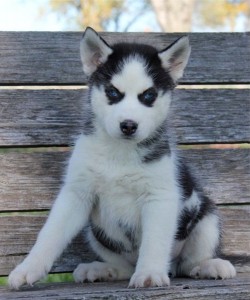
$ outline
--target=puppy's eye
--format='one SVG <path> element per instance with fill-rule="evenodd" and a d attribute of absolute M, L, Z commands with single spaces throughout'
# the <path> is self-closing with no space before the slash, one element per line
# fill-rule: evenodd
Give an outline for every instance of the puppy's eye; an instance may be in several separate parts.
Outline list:
<path fill-rule="evenodd" d="M 140 102 L 147 106 L 151 107 L 156 99 L 158 94 L 157 95 L 157 91 L 153 87 L 148 89 L 138 96 Z"/>
<path fill-rule="evenodd" d="M 106 87 L 105 90 L 106 95 L 109 100 L 109 104 L 111 105 L 117 103 L 122 100 L 122 99 L 124 96 L 124 94 L 122 93 L 117 89 L 113 86 L 108 86 L 110 87 Z"/>
<path fill-rule="evenodd" d="M 119 96 L 119 95 L 118 91 L 114 88 L 110 88 L 106 90 L 106 92 L 107 96 L 113 99 L 120 97 Z"/>

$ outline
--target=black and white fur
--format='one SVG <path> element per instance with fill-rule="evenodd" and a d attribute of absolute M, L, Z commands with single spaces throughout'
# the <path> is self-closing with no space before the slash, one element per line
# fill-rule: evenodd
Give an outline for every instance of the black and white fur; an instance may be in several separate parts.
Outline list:
<path fill-rule="evenodd" d="M 16 290 L 25 283 L 32 284 L 47 274 L 55 261 L 75 235 L 88 224 L 88 235 L 90 243 L 100 260 L 87 264 L 80 264 L 73 273 L 76 282 L 102 280 L 115 280 L 130 279 L 129 287 L 163 286 L 170 284 L 169 273 L 173 276 L 189 276 L 195 278 L 233 278 L 236 273 L 230 262 L 216 257 L 221 239 L 221 226 L 215 205 L 204 194 L 182 161 L 176 157 L 174 148 L 170 141 L 167 120 L 172 91 L 182 75 L 190 54 L 189 42 L 187 37 L 180 38 L 165 49 L 158 51 L 153 47 L 148 45 L 122 43 L 109 46 L 92 28 L 87 28 L 81 42 L 81 58 L 85 74 L 89 77 L 89 94 L 85 104 L 85 121 L 84 131 L 77 141 L 68 168 L 64 185 L 56 200 L 46 223 L 40 233 L 36 243 L 24 261 L 13 270 L 9 276 L 9 285 Z"/>

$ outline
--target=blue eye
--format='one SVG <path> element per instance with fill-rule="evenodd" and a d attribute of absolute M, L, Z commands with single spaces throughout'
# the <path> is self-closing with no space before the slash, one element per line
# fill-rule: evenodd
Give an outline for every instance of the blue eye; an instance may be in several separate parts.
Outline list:
<path fill-rule="evenodd" d="M 155 99 L 155 93 L 154 93 L 150 91 L 148 93 L 147 91 L 144 95 L 144 100 L 147 101 L 151 101 Z"/>
<path fill-rule="evenodd" d="M 105 91 L 106 95 L 109 100 L 109 104 L 111 105 L 112 104 L 118 103 L 124 96 L 124 94 L 119 91 L 119 90 L 112 86 L 108 86 L 110 87 L 106 87 Z"/>
<path fill-rule="evenodd" d="M 119 96 L 118 92 L 114 89 L 112 89 L 108 91 L 108 95 L 113 98 L 118 97 L 119 97 Z"/>
<path fill-rule="evenodd" d="M 147 106 L 151 107 L 152 106 L 154 101 L 156 100 L 157 96 L 157 91 L 153 88 L 149 88 L 149 89 L 145 91 L 141 94 L 138 97 L 140 102 Z"/>

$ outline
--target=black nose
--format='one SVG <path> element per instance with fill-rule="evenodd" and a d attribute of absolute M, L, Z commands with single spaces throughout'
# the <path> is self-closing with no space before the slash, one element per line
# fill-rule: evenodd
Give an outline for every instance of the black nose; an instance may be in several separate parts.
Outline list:
<path fill-rule="evenodd" d="M 126 120 L 120 123 L 120 128 L 122 132 L 124 135 L 129 136 L 135 133 L 138 127 L 138 124 L 135 122 L 131 120 Z"/>

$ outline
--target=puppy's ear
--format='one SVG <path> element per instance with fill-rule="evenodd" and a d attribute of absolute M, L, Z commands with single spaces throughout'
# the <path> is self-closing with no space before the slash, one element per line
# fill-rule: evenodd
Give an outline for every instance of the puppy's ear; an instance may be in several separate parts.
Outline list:
<path fill-rule="evenodd" d="M 175 82 L 177 82 L 183 75 L 184 70 L 186 66 L 190 55 L 191 49 L 191 48 L 189 44 L 189 40 L 187 36 L 184 36 L 177 40 L 165 49 L 159 52 L 158 55 L 162 62 L 163 67 L 168 71 Z"/>
<path fill-rule="evenodd" d="M 108 57 L 113 51 L 109 45 L 98 35 L 96 31 L 89 27 L 88 26 L 83 35 L 83 37 L 80 44 L 80 49 L 81 59 L 83 66 L 83 70 L 86 75 L 89 76 L 96 70 L 99 65 L 105 63 Z"/>

